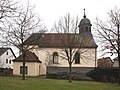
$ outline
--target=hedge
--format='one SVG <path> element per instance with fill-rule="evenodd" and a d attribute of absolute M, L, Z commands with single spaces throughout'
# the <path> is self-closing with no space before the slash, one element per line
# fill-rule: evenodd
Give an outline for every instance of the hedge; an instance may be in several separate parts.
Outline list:
<path fill-rule="evenodd" d="M 118 80 L 118 75 L 119 77 L 118 72 L 119 72 L 118 68 L 94 68 L 96 69 L 92 70 L 86 74 L 88 77 L 92 77 L 90 78 L 96 81 L 102 81 L 107 82 L 105 81 L 112 82 L 117 82 Z"/>

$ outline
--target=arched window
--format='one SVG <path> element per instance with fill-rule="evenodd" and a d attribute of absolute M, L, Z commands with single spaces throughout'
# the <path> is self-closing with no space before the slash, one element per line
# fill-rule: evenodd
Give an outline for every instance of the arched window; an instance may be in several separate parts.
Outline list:
<path fill-rule="evenodd" d="M 76 52 L 75 57 L 75 64 L 80 64 L 80 53 L 78 52 Z"/>
<path fill-rule="evenodd" d="M 85 32 L 88 32 L 88 27 L 86 25 L 85 30 Z"/>
<path fill-rule="evenodd" d="M 84 32 L 84 28 L 82 26 L 79 31 L 79 33 L 80 33 Z"/>
<path fill-rule="evenodd" d="M 53 62 L 54 64 L 58 64 L 58 54 L 59 53 L 55 52 L 53 54 Z"/>
<path fill-rule="evenodd" d="M 89 27 L 89 32 L 91 32 L 91 27 Z"/>

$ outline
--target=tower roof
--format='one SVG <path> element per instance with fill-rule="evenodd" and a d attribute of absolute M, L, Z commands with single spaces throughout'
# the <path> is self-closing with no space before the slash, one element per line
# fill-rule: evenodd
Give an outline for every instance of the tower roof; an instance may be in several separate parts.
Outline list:
<path fill-rule="evenodd" d="M 84 18 L 80 21 L 80 25 L 87 24 L 91 24 L 90 20 L 88 18 Z"/>
<path fill-rule="evenodd" d="M 82 25 L 87 25 L 85 24 L 89 25 L 87 24 L 91 25 L 91 23 L 89 19 L 87 18 L 86 17 L 85 10 L 84 8 L 84 13 L 83 20 L 82 18 L 79 24 L 79 26 Z"/>

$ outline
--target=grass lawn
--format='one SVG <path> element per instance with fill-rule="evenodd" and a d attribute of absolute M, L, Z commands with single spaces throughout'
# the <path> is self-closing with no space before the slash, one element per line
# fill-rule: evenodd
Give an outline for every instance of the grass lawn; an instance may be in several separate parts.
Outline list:
<path fill-rule="evenodd" d="M 44 77 L 27 77 L 26 80 L 22 80 L 22 78 L 20 77 L 4 77 L 0 76 L 0 90 L 120 90 L 120 85 L 116 84 L 106 83 L 95 82 L 87 81 L 74 81 L 71 83 L 68 82 L 68 80 L 61 80 L 51 79 L 47 79 Z"/>

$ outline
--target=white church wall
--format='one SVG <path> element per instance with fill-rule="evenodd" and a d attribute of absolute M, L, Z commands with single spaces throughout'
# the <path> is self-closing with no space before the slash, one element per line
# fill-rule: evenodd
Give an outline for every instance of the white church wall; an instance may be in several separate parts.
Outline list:
<path fill-rule="evenodd" d="M 46 76 L 46 66 L 51 66 L 64 67 L 68 67 L 69 65 L 67 60 L 62 58 L 61 59 L 61 55 L 62 49 L 58 48 L 44 48 L 38 49 L 39 48 L 31 50 L 33 52 L 37 55 L 39 59 L 42 63 L 41 68 L 41 72 L 44 76 L 44 73 Z M 95 49 L 91 49 L 87 48 L 88 49 L 84 49 L 84 50 L 85 51 L 84 52 L 80 54 L 80 64 L 75 64 L 73 61 L 72 67 L 95 67 L 96 51 Z M 53 52 L 58 52 L 58 56 L 59 54 L 58 59 L 58 64 L 54 64 L 52 63 L 53 61 Z M 83 50 L 81 51 L 79 52 L 82 52 Z"/>

